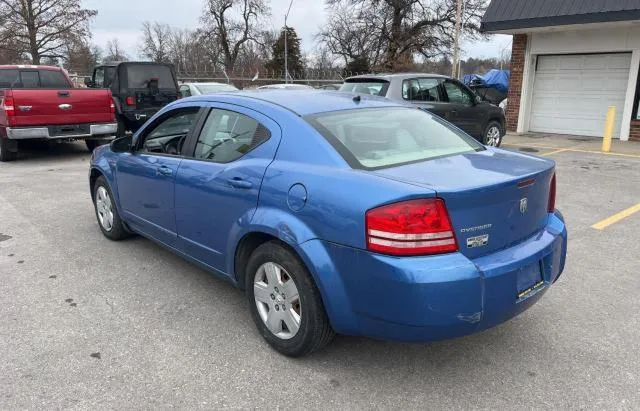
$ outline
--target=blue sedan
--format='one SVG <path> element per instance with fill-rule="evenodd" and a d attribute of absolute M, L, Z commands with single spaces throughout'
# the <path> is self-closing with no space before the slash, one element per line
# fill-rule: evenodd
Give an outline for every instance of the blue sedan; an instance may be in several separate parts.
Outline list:
<path fill-rule="evenodd" d="M 389 340 L 422 342 L 471 334 L 509 320 L 536 303 L 563 272 L 568 237 L 562 214 L 555 209 L 556 186 L 555 165 L 551 160 L 486 147 L 442 119 L 419 109 L 376 97 L 318 91 L 265 91 L 222 94 L 182 99 L 164 108 L 132 137 L 123 137 L 93 152 L 90 171 L 90 188 L 100 229 L 110 240 L 121 240 L 135 233 L 145 236 L 246 291 L 250 312 L 260 333 L 277 351 L 290 356 L 304 356 L 326 345 L 336 333 L 366 336 Z"/>

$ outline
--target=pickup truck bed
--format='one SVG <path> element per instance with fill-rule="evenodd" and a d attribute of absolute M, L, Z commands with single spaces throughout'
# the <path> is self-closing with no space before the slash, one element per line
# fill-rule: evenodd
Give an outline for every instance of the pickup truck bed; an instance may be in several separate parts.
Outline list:
<path fill-rule="evenodd" d="M 0 161 L 14 160 L 18 150 L 18 141 L 28 139 L 65 140 L 85 140 L 90 150 L 116 133 L 115 109 L 111 93 L 108 89 L 94 89 L 74 88 L 70 80 L 62 70 L 56 67 L 34 66 L 0 66 Z"/>

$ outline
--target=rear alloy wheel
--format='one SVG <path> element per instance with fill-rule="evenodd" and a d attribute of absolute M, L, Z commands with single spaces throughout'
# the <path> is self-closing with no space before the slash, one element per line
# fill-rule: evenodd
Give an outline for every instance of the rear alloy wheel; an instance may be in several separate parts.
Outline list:
<path fill-rule="evenodd" d="M 15 151 L 11 151 L 9 148 L 9 140 L 7 139 L 0 138 L 0 162 L 6 162 L 15 160 L 17 157 L 17 152 Z"/>
<path fill-rule="evenodd" d="M 114 202 L 112 194 L 104 177 L 100 176 L 97 180 L 94 187 L 94 205 L 97 218 L 100 228 L 104 235 L 108 238 L 115 241 L 121 240 L 129 236 L 128 232 L 125 230 Z"/>
<path fill-rule="evenodd" d="M 501 124 L 495 121 L 493 121 L 488 124 L 483 137 L 483 144 L 487 146 L 495 147 L 499 147 L 501 145 L 502 139 L 503 134 Z"/>
<path fill-rule="evenodd" d="M 292 251 L 277 241 L 272 241 L 262 245 L 254 251 L 248 262 L 246 276 L 246 291 L 252 317 L 262 335 L 273 348 L 285 355 L 295 357 L 307 355 L 322 348 L 332 340 L 334 333 L 329 323 L 319 291 L 307 269 Z"/>

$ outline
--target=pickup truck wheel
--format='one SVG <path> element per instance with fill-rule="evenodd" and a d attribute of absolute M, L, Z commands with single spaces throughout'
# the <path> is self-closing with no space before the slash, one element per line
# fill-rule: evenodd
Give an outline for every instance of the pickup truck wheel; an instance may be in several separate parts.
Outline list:
<path fill-rule="evenodd" d="M 484 133 L 483 138 L 483 144 L 487 146 L 500 147 L 502 140 L 503 133 L 502 131 L 502 127 L 500 123 L 496 121 L 491 121 L 487 126 Z"/>
<path fill-rule="evenodd" d="M 0 162 L 6 162 L 15 160 L 17 157 L 17 150 L 12 152 L 9 148 L 9 140 L 0 138 Z"/>
<path fill-rule="evenodd" d="M 274 349 L 287 356 L 296 357 L 307 355 L 322 348 L 330 342 L 334 336 L 334 332 L 330 324 L 318 289 L 306 267 L 292 251 L 277 241 L 270 241 L 259 246 L 252 254 L 247 264 L 246 279 L 246 293 L 253 319 L 263 337 Z"/>
<path fill-rule="evenodd" d="M 118 241 L 129 237 L 129 233 L 125 229 L 122 221 L 120 217 L 111 191 L 104 177 L 100 176 L 96 181 L 94 188 L 94 194 L 93 196 L 96 215 L 102 233 L 109 239 L 114 241 Z"/>

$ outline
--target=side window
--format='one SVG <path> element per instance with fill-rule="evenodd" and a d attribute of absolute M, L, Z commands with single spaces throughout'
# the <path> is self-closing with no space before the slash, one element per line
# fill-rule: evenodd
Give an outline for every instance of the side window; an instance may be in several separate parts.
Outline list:
<path fill-rule="evenodd" d="M 420 78 L 416 79 L 412 79 L 403 81 L 403 97 L 405 100 L 416 101 L 424 101 L 431 102 L 436 101 L 441 101 L 439 93 L 439 86 L 442 80 L 435 78 Z"/>
<path fill-rule="evenodd" d="M 448 97 L 448 101 L 451 103 L 469 105 L 473 105 L 473 97 L 468 91 L 463 88 L 458 84 L 447 80 L 444 84 L 445 89 Z"/>
<path fill-rule="evenodd" d="M 210 113 L 205 123 L 196 145 L 194 157 L 201 160 L 209 160 L 218 163 L 228 163 L 238 159 L 265 141 L 270 137 L 269 131 L 255 120 L 242 114 L 226 110 L 214 109 Z"/>
<path fill-rule="evenodd" d="M 21 79 L 21 85 L 14 85 L 14 87 L 19 88 L 40 88 L 40 80 L 38 71 L 21 71 L 20 75 Z"/>
<path fill-rule="evenodd" d="M 192 94 L 189 86 L 184 85 L 180 87 L 180 93 L 183 98 L 190 97 L 192 96 Z"/>
<path fill-rule="evenodd" d="M 95 80 L 94 78 L 96 88 L 104 88 L 105 86 L 105 81 L 104 83 L 105 77 L 105 72 L 103 68 L 97 68 L 95 71 Z"/>
<path fill-rule="evenodd" d="M 151 153 L 174 155 L 180 155 L 187 136 L 194 126 L 198 115 L 199 108 L 193 108 L 189 109 L 177 109 L 167 117 L 162 118 L 159 123 L 152 125 L 150 131 L 141 136 L 142 141 L 138 143 L 139 151 Z"/>

